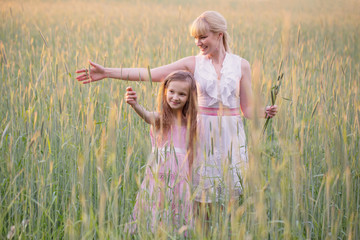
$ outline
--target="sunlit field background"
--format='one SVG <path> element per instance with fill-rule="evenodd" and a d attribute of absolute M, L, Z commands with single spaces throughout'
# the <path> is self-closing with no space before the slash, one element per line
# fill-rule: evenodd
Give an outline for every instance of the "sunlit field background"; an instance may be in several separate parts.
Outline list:
<path fill-rule="evenodd" d="M 208 1 L 202 0 L 165 1 L 161 0 L 135 1 L 0 1 L 0 239 L 177 239 L 182 238 L 205 239 L 360 239 L 360 49 L 360 1 L 318 0 L 291 1 L 281 0 Z M 221 211 L 214 214 L 207 231 L 199 219 L 195 219 L 193 228 L 174 229 L 167 223 L 159 224 L 153 234 L 140 224 L 138 232 L 133 236 L 123 231 L 132 211 L 150 149 L 149 128 L 123 100 L 125 88 L 131 86 L 138 91 L 139 102 L 149 109 L 154 109 L 158 86 L 156 83 L 109 80 L 83 85 L 76 81 L 75 69 L 89 68 L 88 59 L 111 67 L 156 67 L 199 52 L 188 29 L 192 21 L 205 10 L 217 10 L 227 19 L 232 51 L 250 61 L 253 74 L 252 86 L 260 104 L 270 104 L 270 91 L 276 80 L 280 63 L 284 76 L 277 100 L 279 112 L 262 135 L 262 130 L 265 120 L 245 120 L 249 148 L 250 168 L 245 180 L 246 190 L 238 206 L 224 205 Z"/>

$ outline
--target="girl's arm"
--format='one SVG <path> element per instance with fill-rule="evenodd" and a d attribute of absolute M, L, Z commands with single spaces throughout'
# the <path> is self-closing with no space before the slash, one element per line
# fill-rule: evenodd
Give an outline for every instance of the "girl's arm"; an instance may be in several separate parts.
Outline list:
<path fill-rule="evenodd" d="M 128 104 L 132 106 L 132 107 L 138 115 L 142 118 L 143 118 L 146 123 L 154 125 L 157 120 L 158 120 L 159 116 L 160 115 L 156 112 L 151 112 L 147 111 L 144 107 L 137 103 L 137 97 L 136 93 L 131 87 L 127 87 L 126 90 L 125 99 Z"/>
<path fill-rule="evenodd" d="M 76 73 L 83 73 L 75 78 L 84 84 L 92 82 L 101 80 L 105 78 L 112 78 L 124 80 L 137 81 L 146 81 L 150 80 L 148 70 L 147 68 L 106 68 L 96 63 L 89 61 L 90 65 L 90 69 L 85 69 L 77 70 Z M 160 82 L 169 74 L 174 71 L 179 70 L 186 70 L 194 74 L 195 64 L 195 56 L 191 56 L 179 60 L 170 64 L 155 68 L 150 70 L 152 81 L 156 82 Z"/>
<path fill-rule="evenodd" d="M 245 117 L 251 119 L 257 116 L 266 118 L 269 117 L 271 118 L 275 116 L 277 112 L 277 107 L 276 105 L 270 106 L 266 106 L 265 108 L 261 107 L 257 109 L 255 109 L 254 102 L 254 98 L 251 85 L 251 73 L 250 66 L 249 62 L 244 59 L 242 59 L 241 67 L 242 77 L 240 81 L 240 101 L 241 109 Z"/>

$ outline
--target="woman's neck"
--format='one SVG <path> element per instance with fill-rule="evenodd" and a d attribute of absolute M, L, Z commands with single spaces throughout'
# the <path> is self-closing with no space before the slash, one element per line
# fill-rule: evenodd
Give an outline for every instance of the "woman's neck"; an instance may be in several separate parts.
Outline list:
<path fill-rule="evenodd" d="M 222 64 L 225 58 L 226 54 L 225 48 L 222 45 L 221 48 L 213 53 L 211 53 L 208 55 L 209 59 L 211 59 L 213 63 L 217 64 L 221 63 Z"/>

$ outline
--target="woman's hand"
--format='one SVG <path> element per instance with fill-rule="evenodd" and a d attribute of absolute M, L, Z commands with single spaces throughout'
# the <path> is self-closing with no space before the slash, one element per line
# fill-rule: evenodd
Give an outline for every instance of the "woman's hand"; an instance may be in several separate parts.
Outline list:
<path fill-rule="evenodd" d="M 265 118 L 272 118 L 277 114 L 278 110 L 277 105 L 274 105 L 270 106 L 266 106 L 265 111 Z"/>
<path fill-rule="evenodd" d="M 105 78 L 106 76 L 104 67 L 98 64 L 94 63 L 89 60 L 90 66 L 91 64 L 90 72 L 90 74 L 88 69 L 85 69 L 77 70 L 76 73 L 85 73 L 76 77 L 76 79 L 84 84 L 86 84 L 92 82 L 101 80 Z"/>
<path fill-rule="evenodd" d="M 137 97 L 136 93 L 131 87 L 127 87 L 126 90 L 125 97 L 126 103 L 127 103 L 133 107 L 137 104 Z"/>

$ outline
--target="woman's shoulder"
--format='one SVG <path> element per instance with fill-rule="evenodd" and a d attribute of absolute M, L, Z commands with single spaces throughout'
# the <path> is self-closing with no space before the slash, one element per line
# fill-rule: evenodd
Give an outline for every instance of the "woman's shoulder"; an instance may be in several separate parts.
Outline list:
<path fill-rule="evenodd" d="M 246 59 L 242 58 L 241 58 L 241 67 L 242 71 L 246 70 L 250 70 L 250 64 Z"/>
<path fill-rule="evenodd" d="M 248 61 L 244 58 L 236 54 L 232 53 L 228 53 L 232 58 L 232 59 L 237 61 L 239 62 L 241 66 L 241 70 L 243 70 L 250 69 L 250 65 Z"/>
<path fill-rule="evenodd" d="M 229 54 L 233 67 L 235 63 L 235 65 L 238 69 L 241 76 L 245 73 L 245 74 L 250 73 L 250 65 L 248 61 L 240 56 L 236 54 L 232 53 L 228 53 L 228 56 Z"/>
<path fill-rule="evenodd" d="M 244 60 L 245 61 L 247 60 L 243 58 L 239 55 L 232 53 L 228 53 L 230 52 L 226 53 L 234 60 L 239 61 L 241 61 L 241 64 Z"/>
<path fill-rule="evenodd" d="M 246 79 L 249 81 L 251 81 L 251 69 L 250 64 L 246 59 L 242 59 L 241 62 L 241 66 L 242 78 L 243 80 Z"/>

